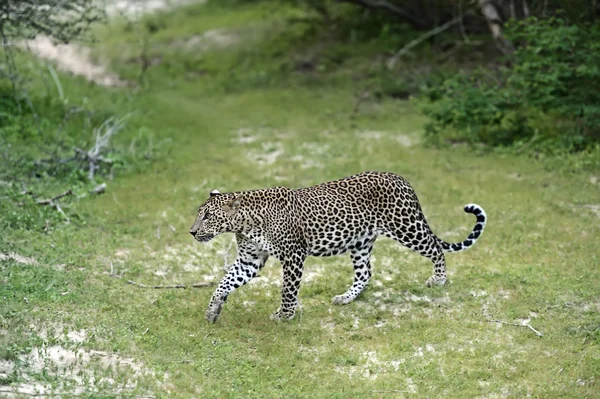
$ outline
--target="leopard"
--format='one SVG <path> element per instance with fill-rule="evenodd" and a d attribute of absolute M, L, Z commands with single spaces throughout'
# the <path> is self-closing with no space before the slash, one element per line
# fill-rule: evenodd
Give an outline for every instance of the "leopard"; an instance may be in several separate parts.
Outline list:
<path fill-rule="evenodd" d="M 461 242 L 449 243 L 436 236 L 429 227 L 414 189 L 405 178 L 393 172 L 366 171 L 339 179 L 307 187 L 292 189 L 283 186 L 221 193 L 216 188 L 210 192 L 208 198 L 198 207 L 194 221 L 189 231 L 196 241 L 204 243 L 223 233 L 234 233 L 237 246 L 237 256 L 217 285 L 207 307 L 205 317 L 208 322 L 215 323 L 229 295 L 255 278 L 270 257 L 279 261 L 282 267 L 281 301 L 278 309 L 269 318 L 278 321 L 294 319 L 298 305 L 299 290 L 306 258 L 335 256 L 349 252 L 354 270 L 353 282 L 346 292 L 331 298 L 334 305 L 347 305 L 363 292 L 372 277 L 371 256 L 375 241 L 380 236 L 390 238 L 431 261 L 433 265 L 433 275 L 424 282 L 427 287 L 442 286 L 448 281 L 444 253 L 459 252 L 472 247 L 482 235 L 487 221 L 486 213 L 481 206 L 473 203 L 464 206 L 464 211 L 476 216 L 476 223 L 468 237 Z"/>

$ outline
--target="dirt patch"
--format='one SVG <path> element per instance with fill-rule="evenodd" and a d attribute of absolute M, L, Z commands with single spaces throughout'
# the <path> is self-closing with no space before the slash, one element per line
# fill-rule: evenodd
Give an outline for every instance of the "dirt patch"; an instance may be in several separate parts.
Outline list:
<path fill-rule="evenodd" d="M 410 147 L 414 145 L 417 141 L 417 137 L 413 132 L 408 134 L 387 132 L 377 131 L 362 131 L 355 134 L 357 138 L 369 141 L 379 141 L 384 138 L 388 137 L 396 141 L 401 145 L 405 147 Z"/>
<path fill-rule="evenodd" d="M 77 76 L 83 76 L 88 80 L 104 86 L 123 86 L 127 83 L 121 80 L 115 75 L 108 72 L 104 66 L 95 64 L 92 62 L 90 57 L 91 49 L 74 43 L 64 44 L 54 44 L 50 38 L 43 36 L 38 36 L 34 39 L 23 42 L 20 46 L 26 48 L 40 58 L 54 62 L 60 70 L 70 72 Z"/>
<path fill-rule="evenodd" d="M 322 168 L 326 165 L 331 149 L 329 145 L 316 142 L 306 142 L 299 145 L 292 146 L 285 142 L 292 134 L 289 132 L 267 131 L 267 129 L 239 128 L 232 140 L 232 144 L 244 147 L 249 144 L 256 143 L 250 148 L 244 148 L 247 160 L 259 166 L 271 166 L 284 156 L 288 162 L 292 162 L 302 169 L 317 168 Z M 287 177 L 274 175 L 273 178 L 278 181 L 286 181 Z M 272 141 L 272 136 L 275 136 L 282 141 Z M 256 144 L 260 143 L 260 147 Z"/>
<path fill-rule="evenodd" d="M 600 218 L 600 204 L 564 204 L 568 207 L 577 212 L 581 212 L 580 210 L 581 208 L 586 209 L 590 211 L 598 217 Z"/>
<path fill-rule="evenodd" d="M 66 335 L 62 334 L 62 324 L 39 330 L 39 336 L 45 340 L 44 344 L 18 356 L 18 360 L 0 360 L 0 378 L 5 379 L 15 378 L 20 382 L 9 385 L 0 385 L 0 396 L 7 398 L 15 398 L 25 396 L 65 396 L 69 397 L 97 393 L 116 395 L 130 395 L 138 386 L 138 380 L 148 377 L 159 384 L 166 382 L 167 375 L 160 381 L 155 373 L 142 363 L 115 353 L 79 348 L 87 340 L 87 330 L 70 330 Z M 57 344 L 48 345 L 49 331 Z M 135 397 L 154 397 L 141 395 Z"/>
<path fill-rule="evenodd" d="M 122 15 L 131 18 L 139 17 L 144 14 L 181 6 L 194 3 L 200 3 L 198 4 L 206 3 L 206 0 L 128 0 L 117 0 L 106 3 L 106 11 L 109 16 Z"/>
<path fill-rule="evenodd" d="M 88 80 L 103 86 L 121 87 L 128 84 L 116 75 L 108 72 L 105 66 L 93 63 L 91 59 L 91 49 L 75 43 L 63 44 L 56 44 L 48 37 L 39 34 L 35 39 L 17 43 L 21 47 L 27 49 L 40 58 L 53 62 L 57 65 L 58 69 L 69 72 L 75 75 L 84 77 Z M 130 19 L 134 19 L 144 14 L 192 3 L 205 3 L 207 0 L 149 0 L 145 1 L 125 0 L 106 2 L 106 10 L 109 17 L 119 14 Z M 225 43 L 228 36 L 220 32 L 209 32 L 205 42 Z"/>
<path fill-rule="evenodd" d="M 8 397 L 23 395 L 41 395 L 60 394 L 79 395 L 90 392 L 111 392 L 115 394 L 122 394 L 135 389 L 137 384 L 137 379 L 144 375 L 154 376 L 154 373 L 147 369 L 142 364 L 131 359 L 100 351 L 71 350 L 58 345 L 48 347 L 34 348 L 28 353 L 19 357 L 18 363 L 23 366 L 17 369 L 16 362 L 6 361 L 0 362 L 0 377 L 7 378 L 17 372 L 20 376 L 20 380 L 27 381 L 13 386 L 0 386 L 0 392 Z M 57 387 L 46 382 L 36 381 L 36 375 L 44 375 L 56 378 L 59 382 Z M 117 382 L 119 373 L 125 373 L 125 380 Z"/>
<path fill-rule="evenodd" d="M 233 139 L 234 143 L 239 144 L 248 144 L 256 141 L 260 139 L 260 135 L 256 133 L 253 129 L 247 128 L 239 128 L 237 132 L 236 137 Z"/>
<path fill-rule="evenodd" d="M 12 260 L 18 263 L 20 263 L 28 265 L 35 265 L 39 264 L 37 260 L 33 258 L 20 255 L 16 253 L 12 252 L 8 253 L 0 253 L 0 261 L 8 260 Z"/>
<path fill-rule="evenodd" d="M 183 40 L 173 43 L 174 46 L 181 47 L 187 50 L 204 51 L 213 48 L 224 48 L 235 44 L 239 42 L 239 38 L 238 35 L 230 31 L 221 29 L 212 29 L 214 30 L 209 30 L 200 35 L 193 36 Z"/>
<path fill-rule="evenodd" d="M 339 373 L 344 374 L 351 378 L 362 378 L 371 380 L 375 380 L 378 378 L 378 374 L 396 372 L 399 370 L 401 364 L 405 362 L 405 360 L 401 359 L 389 361 L 383 361 L 379 359 L 378 354 L 374 351 L 370 351 L 362 353 L 359 365 L 343 367 L 339 366 L 335 368 L 335 371 Z"/>
<path fill-rule="evenodd" d="M 583 207 L 588 209 L 593 212 L 596 216 L 600 218 L 600 205 L 596 204 L 594 205 L 583 205 Z"/>
<path fill-rule="evenodd" d="M 255 163 L 260 166 L 268 166 L 274 164 L 280 156 L 284 154 L 284 149 L 282 144 L 278 142 L 266 142 L 262 144 L 260 150 L 256 149 L 252 149 L 247 151 L 246 156 L 248 160 Z"/>

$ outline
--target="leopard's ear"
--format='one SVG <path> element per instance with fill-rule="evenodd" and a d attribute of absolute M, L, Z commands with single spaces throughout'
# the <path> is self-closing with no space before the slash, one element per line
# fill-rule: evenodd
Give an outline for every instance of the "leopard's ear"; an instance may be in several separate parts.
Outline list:
<path fill-rule="evenodd" d="M 235 197 L 235 198 L 223 205 L 223 209 L 228 215 L 233 216 L 239 210 L 241 202 L 243 195 L 241 194 Z"/>
<path fill-rule="evenodd" d="M 212 197 L 221 193 L 216 189 L 212 190 L 210 193 L 210 197 Z"/>

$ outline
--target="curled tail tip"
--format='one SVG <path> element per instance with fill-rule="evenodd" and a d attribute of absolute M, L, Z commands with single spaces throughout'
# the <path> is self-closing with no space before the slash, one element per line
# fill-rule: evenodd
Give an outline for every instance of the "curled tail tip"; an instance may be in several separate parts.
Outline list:
<path fill-rule="evenodd" d="M 487 216 L 483 208 L 476 204 L 473 203 L 465 205 L 464 210 L 466 213 L 470 213 L 475 215 L 477 218 L 477 222 L 484 223 L 484 225 L 487 219 Z"/>
<path fill-rule="evenodd" d="M 466 213 L 475 214 L 477 221 L 473 229 L 467 238 L 462 242 L 451 244 L 441 240 L 442 249 L 446 252 L 459 252 L 467 249 L 474 245 L 474 244 L 482 234 L 486 224 L 487 218 L 486 214 L 482 207 L 473 203 L 465 205 L 464 210 Z"/>
<path fill-rule="evenodd" d="M 473 213 L 477 215 L 479 213 L 485 213 L 482 207 L 477 204 L 473 203 L 472 203 L 465 205 L 464 210 L 464 211 L 468 213 Z"/>
<path fill-rule="evenodd" d="M 457 243 L 449 243 L 441 239 L 437 238 L 444 252 L 459 252 L 467 249 L 474 245 L 474 244 L 479 238 L 483 232 L 487 221 L 487 215 L 481 206 L 473 203 L 465 205 L 464 210 L 467 213 L 474 214 L 477 219 L 476 223 L 468 237 L 464 241 Z"/>

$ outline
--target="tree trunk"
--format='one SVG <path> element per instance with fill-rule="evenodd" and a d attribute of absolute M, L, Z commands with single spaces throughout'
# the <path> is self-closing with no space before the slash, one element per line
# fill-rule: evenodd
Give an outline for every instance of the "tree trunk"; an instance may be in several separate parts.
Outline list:
<path fill-rule="evenodd" d="M 498 11 L 498 7 L 493 0 L 479 0 L 479 4 L 483 15 L 486 20 L 492 36 L 496 43 L 499 50 L 504 54 L 511 54 L 514 52 L 514 48 L 511 42 L 506 39 L 503 34 L 503 22 L 499 12 Z"/>

